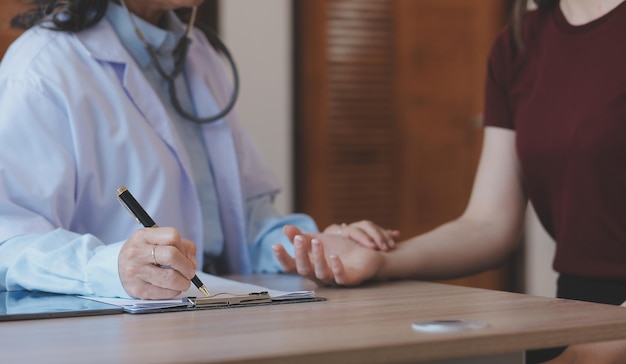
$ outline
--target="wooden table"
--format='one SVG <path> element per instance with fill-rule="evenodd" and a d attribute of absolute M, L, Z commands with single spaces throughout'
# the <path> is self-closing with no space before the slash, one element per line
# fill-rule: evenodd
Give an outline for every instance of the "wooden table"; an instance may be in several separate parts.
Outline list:
<path fill-rule="evenodd" d="M 10 322 L 0 323 L 0 358 L 2 363 L 97 363 L 405 363 L 490 355 L 585 342 L 626 338 L 626 309 L 612 306 L 416 281 L 397 281 L 349 289 L 331 288 L 316 288 L 317 295 L 327 297 L 328 301 L 186 312 L 133 315 L 129 314 Z M 463 319 L 483 321 L 489 325 L 483 329 L 450 333 L 422 333 L 411 328 L 414 322 L 435 319 Z M 248 282 L 279 289 L 315 288 L 313 284 L 292 275 L 246 276 Z"/>

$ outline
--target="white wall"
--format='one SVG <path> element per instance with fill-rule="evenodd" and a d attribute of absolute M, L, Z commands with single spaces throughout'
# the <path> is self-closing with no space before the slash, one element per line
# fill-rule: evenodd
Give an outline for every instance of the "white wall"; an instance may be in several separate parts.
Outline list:
<path fill-rule="evenodd" d="M 277 198 L 276 205 L 280 212 L 286 213 L 292 211 L 293 192 L 292 163 L 293 158 L 292 143 L 292 49 L 291 0 L 226 0 L 219 3 L 220 15 L 220 32 L 224 41 L 232 53 L 239 70 L 241 89 L 237 107 L 244 125 L 284 186 L 283 192 Z"/>

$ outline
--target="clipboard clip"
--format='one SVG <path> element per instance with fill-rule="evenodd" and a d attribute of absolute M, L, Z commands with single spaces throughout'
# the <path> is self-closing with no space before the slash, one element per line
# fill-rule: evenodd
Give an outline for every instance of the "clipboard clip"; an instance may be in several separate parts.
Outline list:
<path fill-rule="evenodd" d="M 250 304 L 271 303 L 272 301 L 267 290 L 262 292 L 253 292 L 246 295 L 231 295 L 224 297 L 184 297 L 182 302 L 189 304 L 190 307 L 199 308 L 220 307 L 225 306 L 246 305 Z"/>

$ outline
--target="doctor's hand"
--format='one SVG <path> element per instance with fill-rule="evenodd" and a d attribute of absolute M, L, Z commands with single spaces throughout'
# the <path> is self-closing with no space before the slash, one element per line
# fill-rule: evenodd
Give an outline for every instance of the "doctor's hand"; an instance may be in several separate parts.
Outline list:
<path fill-rule="evenodd" d="M 385 229 L 370 221 L 366 220 L 362 220 L 354 223 L 337 225 L 335 224 L 328 226 L 323 232 L 326 234 L 333 234 L 342 236 L 350 239 L 368 248 L 384 251 L 388 251 L 396 247 L 396 241 L 400 236 L 400 232 L 396 230 Z"/>
<path fill-rule="evenodd" d="M 291 226 L 285 226 L 284 233 L 294 245 L 294 257 L 290 256 L 282 245 L 276 244 L 272 247 L 276 257 L 286 272 L 295 273 L 324 285 L 332 285 L 353 286 L 374 278 L 383 263 L 383 253 L 363 246 L 353 240 L 334 234 L 311 234 L 303 235 L 298 228 Z"/>
<path fill-rule="evenodd" d="M 192 241 L 181 238 L 178 230 L 174 228 L 164 227 L 146 228 L 137 230 L 125 243 L 122 248 L 118 260 L 118 266 L 121 282 L 125 290 L 130 296 L 142 299 L 167 299 L 175 297 L 190 287 L 190 281 L 195 274 L 197 264 L 195 256 L 196 246 Z"/>

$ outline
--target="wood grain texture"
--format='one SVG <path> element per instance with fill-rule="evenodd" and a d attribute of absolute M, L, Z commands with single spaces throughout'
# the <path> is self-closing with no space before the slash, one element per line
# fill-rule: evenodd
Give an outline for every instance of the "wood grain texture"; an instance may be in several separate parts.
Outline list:
<path fill-rule="evenodd" d="M 76 363 L 80 362 L 175 363 L 414 363 L 440 359 L 487 355 L 609 339 L 626 338 L 626 309 L 612 306 L 416 281 L 400 281 L 348 289 L 316 288 L 318 295 L 329 299 L 323 302 L 277 305 L 165 314 L 123 315 L 14 322 L 0 324 L 2 362 Z M 484 321 L 489 325 L 486 329 L 448 334 L 427 334 L 414 331 L 410 326 L 415 321 L 460 318 Z M 293 276 L 248 276 L 250 282 L 277 288 L 296 289 L 302 280 Z M 310 281 L 303 286 L 311 289 Z"/>

